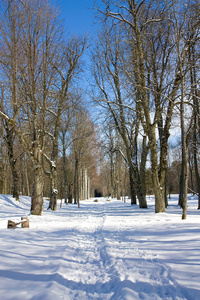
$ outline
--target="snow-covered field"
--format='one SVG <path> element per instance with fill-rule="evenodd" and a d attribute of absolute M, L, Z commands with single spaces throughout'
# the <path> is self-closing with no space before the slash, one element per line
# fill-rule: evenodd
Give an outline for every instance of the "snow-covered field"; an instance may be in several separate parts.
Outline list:
<path fill-rule="evenodd" d="M 93 202 L 94 199 L 81 202 L 80 208 L 73 204 L 65 205 L 56 212 L 47 211 L 47 201 L 45 201 L 45 210 L 42 216 L 35 216 L 29 215 L 30 197 L 20 197 L 20 204 L 7 195 L 0 195 L 0 300 L 11 300 L 55 300 L 62 299 L 73 300 L 100 299 L 105 300 L 156 299 L 175 299 L 200 300 L 200 213 L 197 209 L 197 198 L 189 195 L 187 220 L 181 220 L 182 211 L 177 205 L 177 197 L 173 197 L 166 212 L 161 214 L 155 214 L 153 198 L 148 198 L 149 210 L 141 210 L 135 206 L 131 206 L 129 200 L 125 203 L 113 199 L 109 202 L 104 198 L 100 198 L 98 202 Z M 7 229 L 7 220 L 18 221 L 24 216 L 29 216 L 30 221 L 30 228 Z"/>

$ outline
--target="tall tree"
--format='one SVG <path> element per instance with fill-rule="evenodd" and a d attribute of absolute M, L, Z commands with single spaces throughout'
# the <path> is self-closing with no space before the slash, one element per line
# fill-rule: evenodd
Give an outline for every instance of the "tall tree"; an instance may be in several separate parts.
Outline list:
<path fill-rule="evenodd" d="M 93 99 L 108 111 L 108 113 L 112 118 L 115 124 L 116 129 L 124 142 L 126 154 L 124 158 L 126 157 L 131 175 L 130 176 L 130 180 L 135 180 L 135 185 L 134 185 L 139 202 L 140 208 L 146 208 L 147 206 L 145 195 L 141 181 L 137 158 L 137 142 L 138 130 L 140 121 L 134 105 L 131 111 L 129 109 L 133 103 L 133 99 L 129 95 L 124 87 L 125 85 L 125 81 L 121 66 L 123 58 L 123 47 L 121 43 L 121 39 L 120 30 L 114 30 L 114 34 L 112 31 L 112 26 L 110 27 L 106 24 L 104 30 L 98 38 L 97 46 L 93 55 L 94 69 L 94 76 L 97 87 L 100 91 L 100 95 Z"/>
<path fill-rule="evenodd" d="M 196 81 L 193 76 L 191 76 L 194 69 L 191 62 L 191 52 L 193 48 L 197 41 L 197 37 L 199 33 L 199 20 L 193 19 L 193 13 L 191 13 L 193 6 L 193 1 L 187 1 L 187 5 L 179 6 L 179 3 L 174 0 L 172 2 L 172 13 L 174 32 L 174 42 L 177 55 L 178 65 L 179 74 L 181 82 L 180 91 L 180 113 L 181 135 L 182 159 L 182 164 L 180 186 L 180 203 L 183 209 L 183 213 L 182 218 L 186 220 L 187 210 L 187 204 L 188 182 L 188 164 L 187 141 L 186 120 L 186 104 L 189 103 L 190 99 L 187 94 L 189 89 L 186 82 L 187 75 L 189 74 L 192 81 L 192 88 L 195 96 L 194 85 Z M 189 126 L 189 131 L 193 121 L 192 119 Z M 192 30 L 191 27 L 191 22 L 192 24 Z"/>
<path fill-rule="evenodd" d="M 18 117 L 20 102 L 21 102 L 19 90 L 19 80 L 18 75 L 19 67 L 21 60 L 21 52 L 20 45 L 21 31 L 20 29 L 22 25 L 21 12 L 21 8 L 18 4 L 18 1 L 12 1 L 8 3 L 6 0 L 1 3 L 2 12 L 1 12 L 0 45 L 1 60 L 0 61 L 2 78 L 1 93 L 1 106 L 4 111 L 12 118 L 14 122 L 20 122 Z M 19 201 L 19 173 L 17 169 L 17 155 L 15 149 L 16 134 L 14 128 L 13 124 L 10 124 L 7 120 L 3 119 L 2 121 L 3 129 L 4 127 L 3 135 L 6 146 L 9 159 L 10 166 L 12 171 L 13 183 L 13 189 L 12 193 L 14 198 Z"/>
<path fill-rule="evenodd" d="M 53 87 L 53 83 L 55 83 L 55 69 L 52 65 L 56 58 L 57 49 L 60 44 L 60 39 L 62 34 L 57 17 L 56 9 L 51 6 L 48 1 L 34 0 L 21 1 L 17 0 L 9 1 L 9 6 L 16 4 L 17 10 L 17 15 L 20 21 L 20 26 L 16 27 L 19 31 L 18 36 L 19 42 L 18 49 L 19 55 L 17 55 L 18 63 L 17 68 L 17 80 L 18 86 L 18 93 L 20 96 L 20 103 L 17 103 L 16 108 L 17 113 L 13 115 L 4 109 L 1 114 L 4 120 L 14 131 L 17 135 L 22 145 L 32 162 L 33 170 L 33 181 L 31 211 L 34 214 L 41 215 L 43 208 L 43 162 L 42 157 L 45 153 L 45 147 L 47 143 L 47 137 L 49 137 L 49 130 L 51 123 L 51 114 L 47 111 L 54 98 L 52 97 Z M 15 52 L 13 45 L 9 42 L 9 46 L 13 53 Z M 12 67 L 13 63 L 11 59 L 8 65 Z M 11 98 L 9 104 L 13 103 Z M 12 85 L 10 86 L 14 92 Z"/>
<path fill-rule="evenodd" d="M 30 140 L 33 146 L 32 156 L 34 173 L 34 178 L 32 204 L 31 210 L 33 214 L 41 214 L 43 207 L 43 178 L 42 157 L 42 153 L 44 153 L 45 139 L 48 131 L 47 122 L 49 115 L 47 114 L 48 108 L 52 99 L 51 90 L 55 73 L 52 64 L 56 57 L 56 49 L 58 48 L 61 37 L 60 28 L 56 11 L 51 7 L 47 1 L 34 0 L 34 1 L 26 1 L 24 8 L 22 33 L 23 53 L 25 61 L 21 68 L 21 76 L 23 96 L 26 102 L 24 109 L 24 113 L 27 117 L 30 136 Z"/>
<path fill-rule="evenodd" d="M 73 102 L 69 96 L 70 89 L 72 85 L 72 82 L 81 70 L 80 65 L 80 59 L 86 47 L 87 42 L 86 38 L 76 38 L 72 37 L 67 43 L 62 45 L 60 52 L 59 61 L 52 66 L 55 68 L 57 78 L 55 94 L 55 101 L 54 106 L 52 110 L 54 117 L 54 126 L 52 136 L 52 150 L 50 164 L 50 174 L 51 190 L 49 207 L 52 211 L 57 209 L 57 174 L 56 165 L 59 151 L 58 146 L 59 138 L 59 134 L 62 121 L 62 114 L 66 111 L 67 107 L 73 106 Z"/>
<path fill-rule="evenodd" d="M 164 212 L 166 203 L 165 198 L 165 187 L 167 164 L 168 141 L 170 134 L 170 129 L 174 108 L 176 104 L 179 89 L 183 78 L 180 73 L 180 61 L 178 57 L 178 53 L 174 50 L 175 42 L 175 27 L 173 26 L 172 17 L 173 5 L 171 1 L 164 2 L 158 1 L 140 1 L 128 0 L 116 2 L 117 1 L 102 1 L 105 5 L 105 11 L 102 10 L 101 13 L 107 21 L 109 19 L 113 20 L 113 29 L 117 26 L 123 28 L 125 33 L 122 39 L 125 42 L 129 51 L 124 66 L 124 71 L 128 79 L 127 84 L 130 88 L 135 98 L 135 106 L 145 134 L 148 140 L 151 157 L 151 168 L 155 199 L 155 212 Z M 179 25 L 178 29 L 181 34 L 183 28 Z M 157 134 L 159 137 L 159 145 L 157 142 Z M 179 8 L 175 5 L 175 9 Z"/>
<path fill-rule="evenodd" d="M 198 166 L 199 162 L 198 157 L 198 152 L 200 140 L 200 106 L 198 86 L 199 79 L 198 66 L 200 57 L 199 48 L 199 35 L 200 25 L 199 27 L 200 6 L 197 2 L 192 5 L 191 9 L 191 13 L 192 17 L 190 22 L 188 25 L 189 29 L 188 36 L 189 46 L 189 50 L 188 61 L 191 67 L 190 70 L 191 93 L 191 97 L 193 106 L 193 116 L 192 139 L 192 147 L 194 167 L 196 180 L 196 186 L 197 184 L 196 190 L 198 194 L 198 209 L 200 209 L 200 175 Z M 193 189 L 194 191 L 194 186 Z"/>
<path fill-rule="evenodd" d="M 82 178 L 81 174 L 83 169 L 86 170 L 91 167 L 91 161 L 87 162 L 87 156 L 91 149 L 94 145 L 93 141 L 95 134 L 95 130 L 94 125 L 90 118 L 89 114 L 84 107 L 79 107 L 76 111 L 76 113 L 73 119 L 73 125 L 71 134 L 72 138 L 72 150 L 74 158 L 74 201 L 80 208 L 81 189 L 82 183 L 81 185 Z"/>

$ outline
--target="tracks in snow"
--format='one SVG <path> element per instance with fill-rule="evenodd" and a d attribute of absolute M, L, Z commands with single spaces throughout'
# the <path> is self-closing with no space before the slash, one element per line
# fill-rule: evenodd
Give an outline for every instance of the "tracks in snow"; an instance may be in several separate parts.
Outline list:
<path fill-rule="evenodd" d="M 135 216 L 130 213 L 130 207 L 117 203 L 104 203 L 90 204 L 86 207 L 78 210 L 73 206 L 62 213 L 58 214 L 59 221 L 56 227 L 56 215 L 49 212 L 50 218 L 43 220 L 48 220 L 49 227 L 45 224 L 47 229 L 43 230 L 43 225 L 38 233 L 37 222 L 31 222 L 36 226 L 30 230 L 2 232 L 1 252 L 3 251 L 0 275 L 4 280 L 2 285 L 6 285 L 9 279 L 9 287 L 4 294 L 4 299 L 12 300 L 11 286 L 14 291 L 19 289 L 19 282 L 26 282 L 26 291 L 22 287 L 15 296 L 16 300 L 24 297 L 28 300 L 52 300 L 56 299 L 73 300 L 94 300 L 98 299 L 109 300 L 143 299 L 152 300 L 183 300 L 185 295 L 188 300 L 200 299 L 189 296 L 189 290 L 179 285 L 173 277 L 169 266 L 159 259 L 158 253 L 153 250 L 158 248 L 154 241 L 147 240 L 155 234 L 153 230 L 149 235 L 143 236 L 144 226 L 135 228 L 131 222 Z M 14 252 L 10 247 L 16 239 Z M 33 216 L 32 221 L 38 217 Z M 156 234 L 156 240 L 160 237 Z"/>
<path fill-rule="evenodd" d="M 107 233 L 104 227 L 107 219 L 106 205 L 101 205 L 101 210 L 95 210 L 96 205 L 91 209 L 91 213 L 84 221 L 83 219 L 81 225 L 76 232 L 76 246 L 74 254 L 79 263 L 79 267 L 77 271 L 73 272 L 72 270 L 71 278 L 74 282 L 73 289 L 77 291 L 85 291 L 87 295 L 85 299 L 110 299 L 113 293 L 114 280 L 118 275 L 117 271 L 114 271 L 113 264 L 114 266 L 114 261 L 111 256 L 108 252 L 108 248 L 105 237 Z"/>
<path fill-rule="evenodd" d="M 183 300 L 186 293 L 185 289 L 181 286 L 173 279 L 170 268 L 161 261 L 157 260 L 157 255 L 147 250 L 143 250 L 134 247 L 134 242 L 126 242 L 126 235 L 130 233 L 128 226 L 124 227 L 115 220 L 112 227 L 116 226 L 118 230 L 111 230 L 110 211 L 107 209 L 108 205 L 101 205 L 101 209 L 94 206 L 90 209 L 90 213 L 80 224 L 78 228 L 74 231 L 75 241 L 73 257 L 77 263 L 73 264 L 70 275 L 65 272 L 66 284 L 66 288 L 69 280 L 69 288 L 76 292 L 76 295 L 72 295 L 72 299 L 98 299 L 107 300 L 109 299 L 116 300 L 134 299 L 160 299 Z M 187 300 L 191 298 L 188 296 Z"/>

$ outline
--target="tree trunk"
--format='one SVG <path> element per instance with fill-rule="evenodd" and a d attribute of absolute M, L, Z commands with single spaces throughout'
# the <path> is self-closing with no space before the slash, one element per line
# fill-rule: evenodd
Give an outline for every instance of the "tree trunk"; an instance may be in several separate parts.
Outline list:
<path fill-rule="evenodd" d="M 146 144 L 147 140 L 146 134 L 145 136 L 143 136 L 142 152 L 141 156 L 140 171 L 140 175 L 142 187 L 144 195 L 146 195 L 146 186 L 145 175 L 146 163 L 148 151 L 148 148 Z"/>
<path fill-rule="evenodd" d="M 34 143 L 33 141 L 32 149 L 34 164 L 33 184 L 32 196 L 31 201 L 31 214 L 36 215 L 42 215 L 43 207 L 43 177 L 41 161 L 41 155 L 40 146 L 38 142 L 36 140 Z"/>
<path fill-rule="evenodd" d="M 88 191 L 87 187 L 88 183 L 88 175 L 87 170 L 84 166 L 83 173 L 83 199 L 86 200 L 88 199 Z"/>
<path fill-rule="evenodd" d="M 194 196 L 194 190 L 195 190 L 194 186 L 193 171 L 193 167 L 192 163 L 193 165 L 193 160 L 190 154 L 190 150 L 188 154 L 189 155 L 188 160 L 189 176 L 190 174 L 189 178 L 190 176 L 191 189 L 193 193 Z"/>
<path fill-rule="evenodd" d="M 131 205 L 136 205 L 137 203 L 136 194 L 134 184 L 133 174 L 132 173 L 131 168 L 129 168 L 129 173 L 130 183 L 130 187 L 131 201 Z"/>
<path fill-rule="evenodd" d="M 116 192 L 117 200 L 120 200 L 120 182 L 119 178 L 117 178 L 116 183 Z"/>
<path fill-rule="evenodd" d="M 9 125 L 6 121 L 5 131 L 6 129 L 6 135 L 4 138 L 7 146 L 8 152 L 9 161 L 12 173 L 13 183 L 12 193 L 14 198 L 18 201 L 19 201 L 19 186 L 20 188 L 19 182 L 19 178 L 16 164 L 16 160 L 14 157 L 14 143 L 13 145 L 14 139 L 14 130 L 13 128 L 9 128 Z"/>
<path fill-rule="evenodd" d="M 200 177 L 198 165 L 198 157 L 197 159 L 198 155 L 197 142 L 197 129 L 196 131 L 197 125 L 197 117 L 195 117 L 195 125 L 193 137 L 194 148 L 193 153 L 194 151 L 194 163 L 195 175 L 197 184 L 198 200 L 198 209 L 200 209 Z"/>
<path fill-rule="evenodd" d="M 141 208 L 145 208 L 145 209 L 147 208 L 146 195 L 144 193 L 142 184 L 140 178 L 139 172 L 137 169 L 135 176 L 135 187 L 138 200 L 139 204 L 140 209 Z"/>
<path fill-rule="evenodd" d="M 79 186 L 79 160 L 77 156 L 77 153 L 75 153 L 75 169 L 74 184 L 74 203 L 79 205 L 78 206 L 78 207 L 80 206 L 80 202 L 79 199 L 80 195 Z"/>
<path fill-rule="evenodd" d="M 6 174 L 8 173 L 7 167 L 7 163 L 6 162 L 4 163 L 3 161 L 3 169 L 2 184 L 2 188 L 1 193 L 4 194 L 8 194 L 7 189 L 7 178 Z"/>
<path fill-rule="evenodd" d="M 183 160 L 181 163 L 181 170 L 179 184 L 179 203 L 178 203 L 181 208 L 183 208 L 183 203 L 184 199 L 183 201 L 184 195 L 184 190 L 183 175 Z"/>
<path fill-rule="evenodd" d="M 165 181 L 165 191 L 164 189 L 165 196 L 164 194 L 165 200 L 165 208 L 169 207 L 168 206 L 168 196 L 167 198 L 168 194 L 168 186 L 167 188 L 168 182 L 168 175 L 166 170 Z"/>
<path fill-rule="evenodd" d="M 18 173 L 16 169 L 16 164 L 14 164 L 14 166 L 12 168 L 13 184 L 13 198 L 14 198 L 18 201 L 20 201 L 19 196 L 19 180 Z"/>
<path fill-rule="evenodd" d="M 90 178 L 88 175 L 87 189 L 88 200 L 89 198 L 90 200 Z"/>
<path fill-rule="evenodd" d="M 151 161 L 152 175 L 153 185 L 155 197 L 155 212 L 157 213 L 161 212 L 165 212 L 165 205 L 162 187 L 160 186 L 158 170 L 158 165 L 157 156 L 158 158 L 157 147 L 156 134 L 155 132 L 156 128 L 155 124 L 153 125 L 151 121 L 150 111 L 149 107 L 149 103 L 146 91 L 146 80 L 144 62 L 144 58 L 145 56 L 142 45 L 142 38 L 139 26 L 137 11 L 133 11 L 135 28 L 134 30 L 136 38 L 135 47 L 134 45 L 135 54 L 134 52 L 135 58 L 134 62 L 135 68 L 135 79 L 138 86 L 137 95 L 138 100 L 141 99 L 141 104 L 139 101 L 138 108 L 139 111 L 143 112 L 142 116 L 141 114 L 143 128 L 149 139 L 149 145 L 151 152 Z"/>
<path fill-rule="evenodd" d="M 133 148 L 134 154 L 133 156 L 130 150 L 130 145 L 128 142 L 128 138 L 125 129 L 124 130 L 122 136 L 126 149 L 127 161 L 129 165 L 129 169 L 131 169 L 131 173 L 132 179 L 130 177 L 130 186 L 134 187 L 138 200 L 140 208 L 147 208 L 147 205 L 145 192 L 143 189 L 143 185 L 141 181 L 140 173 L 138 168 L 137 157 L 137 139 L 135 136 L 134 150 Z M 131 182 L 134 178 L 134 183 Z"/>
<path fill-rule="evenodd" d="M 165 212 L 165 204 L 164 193 L 163 189 L 160 185 L 159 177 L 158 172 L 157 152 L 156 147 L 156 141 L 155 137 L 152 139 L 150 147 L 151 151 L 151 159 L 152 177 L 153 185 L 155 197 L 155 212 L 157 213 L 161 212 Z"/>
<path fill-rule="evenodd" d="M 57 209 L 57 196 L 58 192 L 57 187 L 57 172 L 56 165 L 53 164 L 51 167 L 50 182 L 51 195 L 50 196 L 49 208 L 47 209 L 50 209 L 54 211 L 58 210 Z"/>
<path fill-rule="evenodd" d="M 30 192 L 29 183 L 28 174 L 27 159 L 25 155 L 24 161 L 25 169 L 24 173 L 25 171 L 25 175 L 26 187 L 26 193 L 29 197 L 30 196 Z"/>
<path fill-rule="evenodd" d="M 197 156 L 195 153 L 194 160 L 195 168 L 195 172 L 197 184 L 198 200 L 198 209 L 200 209 L 200 178 L 198 166 Z M 197 150 L 194 151 L 197 152 Z"/>
<path fill-rule="evenodd" d="M 190 56 L 192 67 L 190 71 L 191 84 L 192 88 L 193 102 L 193 114 L 194 118 L 193 135 L 193 150 L 194 166 L 196 181 L 197 185 L 198 199 L 198 209 L 200 209 L 200 175 L 198 165 L 198 148 L 197 137 L 200 132 L 199 133 L 200 127 L 200 122 L 199 99 L 200 93 L 198 93 L 197 85 L 196 62 L 195 49 L 194 44 L 191 49 L 192 53 L 190 53 Z"/>
<path fill-rule="evenodd" d="M 67 184 L 67 178 L 66 163 L 66 159 L 67 158 L 63 157 L 63 168 L 64 182 L 63 181 L 64 187 L 64 201 L 67 205 L 68 203 L 68 195 L 67 191 L 68 193 Z"/>
<path fill-rule="evenodd" d="M 187 213 L 187 198 L 188 180 L 188 164 L 187 151 L 186 134 L 185 130 L 184 111 L 184 106 L 185 92 L 184 94 L 185 87 L 185 83 L 183 75 L 182 76 L 182 89 L 180 109 L 181 115 L 181 131 L 182 149 L 182 177 L 183 189 L 182 187 L 183 193 L 183 210 L 182 219 L 186 219 Z"/>
<path fill-rule="evenodd" d="M 73 184 L 71 184 L 73 183 L 69 184 L 68 193 L 68 203 L 72 203 L 73 187 Z"/>

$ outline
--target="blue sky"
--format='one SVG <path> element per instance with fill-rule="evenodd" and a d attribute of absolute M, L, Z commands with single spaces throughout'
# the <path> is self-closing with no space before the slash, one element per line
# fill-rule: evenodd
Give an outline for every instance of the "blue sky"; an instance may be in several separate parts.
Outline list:
<path fill-rule="evenodd" d="M 56 1 L 60 7 L 61 11 L 61 15 L 65 18 L 65 22 L 68 30 L 73 34 L 78 34 L 91 33 L 94 29 L 94 10 L 91 9 L 93 5 L 93 0 L 60 0 Z"/>

